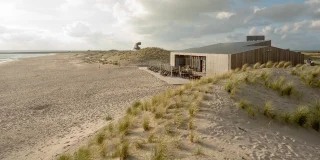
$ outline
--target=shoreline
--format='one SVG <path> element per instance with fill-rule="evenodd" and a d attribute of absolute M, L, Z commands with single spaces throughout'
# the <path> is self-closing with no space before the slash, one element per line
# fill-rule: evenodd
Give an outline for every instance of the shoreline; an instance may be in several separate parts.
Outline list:
<path fill-rule="evenodd" d="M 27 55 L 38 55 L 36 56 L 25 57 L 17 58 L 13 58 L 15 59 L 9 58 L 9 60 L 5 61 L 0 61 L 0 65 L 2 64 L 6 64 L 10 62 L 20 61 L 21 60 L 30 58 L 34 58 L 48 56 L 53 56 L 57 54 L 58 53 L 53 53 L 49 52 L 51 53 L 27 53 Z M 12 55 L 10 54 L 14 55 L 20 54 L 22 53 L 0 53 L 1 56 L 1 54 Z M 64 53 L 59 53 L 62 54 Z M 25 54 L 24 52 L 23 54 Z"/>
<path fill-rule="evenodd" d="M 81 62 L 81 55 L 71 54 L 58 54 L 51 56 L 44 56 L 20 59 L 11 63 L 1 63 L 0 71 L 4 76 L 0 77 L 0 114 L 0 159 L 52 159 L 59 154 L 69 150 L 75 145 L 93 135 L 99 129 L 109 123 L 104 120 L 107 114 L 112 115 L 115 120 L 124 113 L 125 109 L 137 100 L 150 97 L 156 94 L 173 87 L 145 72 L 138 69 L 138 67 L 122 67 L 110 65 L 102 65 L 100 69 L 98 64 L 89 64 Z"/>

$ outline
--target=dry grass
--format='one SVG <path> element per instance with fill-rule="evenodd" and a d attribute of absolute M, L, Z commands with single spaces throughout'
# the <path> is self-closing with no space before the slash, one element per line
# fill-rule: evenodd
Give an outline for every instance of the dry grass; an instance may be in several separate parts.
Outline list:
<path fill-rule="evenodd" d="M 292 114 L 292 118 L 293 122 L 299 124 L 301 126 L 305 126 L 303 125 L 307 124 L 307 122 L 309 114 L 309 108 L 306 106 L 302 106 L 304 107 L 300 107 Z"/>
<path fill-rule="evenodd" d="M 105 119 L 107 121 L 111 121 L 113 119 L 111 115 L 108 114 Z"/>
<path fill-rule="evenodd" d="M 157 144 L 153 150 L 153 154 L 151 158 L 151 160 L 166 160 L 167 158 L 167 151 L 168 153 L 167 146 L 165 144 L 161 143 L 160 143 L 158 144 Z"/>
<path fill-rule="evenodd" d="M 276 118 L 276 114 L 271 101 L 266 101 L 264 105 L 264 107 L 263 114 L 268 117 L 274 119 Z"/>
<path fill-rule="evenodd" d="M 201 148 L 199 147 L 198 147 L 193 151 L 193 155 L 197 156 L 202 155 L 204 154 Z"/>
<path fill-rule="evenodd" d="M 233 71 L 213 77 L 208 77 L 182 86 L 158 95 L 149 100 L 143 101 L 137 101 L 128 108 L 124 117 L 114 124 L 109 124 L 101 133 L 97 134 L 93 142 L 95 148 L 78 150 L 77 154 L 69 157 L 74 160 L 76 156 L 85 159 L 104 159 L 117 158 L 124 159 L 130 155 L 134 157 L 142 152 L 148 152 L 147 155 L 151 155 L 148 159 L 171 159 L 178 158 L 173 154 L 177 154 L 176 150 L 182 150 L 180 146 L 189 143 L 200 143 L 201 132 L 197 131 L 198 125 L 194 122 L 199 122 L 197 118 L 202 117 L 196 115 L 201 112 L 200 108 L 203 104 L 213 100 L 209 94 L 214 91 L 212 84 L 220 83 L 219 81 L 225 82 L 224 79 L 229 79 L 224 87 L 232 96 L 235 95 L 240 84 L 247 82 L 247 85 L 254 85 L 259 80 L 265 81 L 266 86 L 278 91 L 282 95 L 290 95 L 294 93 L 294 84 L 286 82 L 284 77 L 272 79 L 271 73 L 267 69 L 246 71 L 250 67 L 244 65 L 243 69 L 247 72 Z M 237 105 L 240 108 L 246 111 L 250 117 L 258 117 L 258 115 L 269 117 L 275 120 L 282 119 L 286 122 L 291 123 L 295 123 L 305 127 L 310 127 L 319 131 L 320 115 L 320 104 L 315 104 L 312 106 L 303 107 L 291 113 L 278 113 L 270 101 L 266 101 L 262 110 L 248 101 L 244 100 L 240 100 Z M 202 155 L 203 153 L 200 147 L 197 148 L 191 148 L 191 152 L 194 149 L 193 155 Z M 305 70 L 300 68 L 295 67 L 299 75 Z M 262 64 L 257 64 L 254 68 L 262 68 Z M 270 64 L 266 63 L 265 67 L 273 65 L 272 61 Z M 289 64 L 283 63 L 284 68 Z M 200 133 L 199 138 L 195 134 Z M 60 157 L 68 159 L 68 156 Z M 150 148 L 154 148 L 151 152 Z M 191 144 L 194 146 L 198 144 Z"/>
<path fill-rule="evenodd" d="M 191 143 L 194 143 L 195 141 L 195 137 L 196 135 L 194 131 L 192 130 L 189 135 L 189 139 Z"/>
<path fill-rule="evenodd" d="M 258 62 L 252 67 L 255 69 L 260 69 L 261 68 L 261 64 L 262 63 Z"/>
<path fill-rule="evenodd" d="M 118 131 L 121 133 L 126 134 L 124 135 L 128 134 L 130 125 L 131 125 L 131 118 L 128 116 L 125 117 L 121 120 L 119 121 L 118 126 Z"/>
<path fill-rule="evenodd" d="M 247 68 L 250 67 L 249 64 L 244 64 L 241 69 L 241 71 L 244 71 L 242 72 L 247 71 Z"/>
<path fill-rule="evenodd" d="M 274 64 L 273 63 L 272 61 L 268 61 L 266 64 L 267 69 L 268 68 L 272 68 Z"/>
<path fill-rule="evenodd" d="M 72 156 L 67 154 L 62 154 L 64 155 L 59 156 L 58 160 L 72 160 Z"/>
<path fill-rule="evenodd" d="M 73 157 L 74 159 L 75 160 L 91 160 L 91 154 L 89 149 L 85 147 L 81 148 L 75 153 Z"/>
<path fill-rule="evenodd" d="M 149 117 L 145 116 L 143 122 L 143 127 L 144 131 L 148 131 L 150 128 L 150 121 Z"/>

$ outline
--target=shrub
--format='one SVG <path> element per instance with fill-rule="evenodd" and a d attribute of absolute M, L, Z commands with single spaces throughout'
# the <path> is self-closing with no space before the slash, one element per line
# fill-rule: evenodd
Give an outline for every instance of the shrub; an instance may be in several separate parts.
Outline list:
<path fill-rule="evenodd" d="M 258 63 L 254 64 L 253 68 L 256 69 L 260 69 L 261 65 L 261 63 L 260 62 L 256 62 Z"/>
<path fill-rule="evenodd" d="M 273 66 L 273 62 L 272 61 L 268 61 L 266 64 L 267 69 L 268 68 L 272 68 Z"/>
<path fill-rule="evenodd" d="M 149 123 L 150 125 L 150 121 L 148 117 L 146 116 L 145 115 L 143 122 L 143 127 L 144 131 L 148 131 L 150 128 Z"/>
<path fill-rule="evenodd" d="M 274 109 L 272 105 L 272 102 L 271 101 L 267 101 L 266 103 L 265 101 L 263 114 L 268 117 L 273 119 L 276 118 L 276 113 L 275 115 Z"/>
<path fill-rule="evenodd" d="M 266 64 L 262 64 L 260 67 L 262 70 L 262 68 L 266 68 Z"/>
<path fill-rule="evenodd" d="M 309 114 L 309 108 L 305 106 L 301 107 L 300 107 L 293 113 L 292 118 L 293 122 L 294 122 L 300 125 L 300 126 L 304 126 L 307 122 Z"/>

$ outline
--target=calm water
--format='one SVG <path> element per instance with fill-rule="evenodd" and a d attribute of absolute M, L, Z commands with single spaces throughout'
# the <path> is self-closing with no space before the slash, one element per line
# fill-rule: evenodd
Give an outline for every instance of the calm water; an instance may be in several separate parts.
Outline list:
<path fill-rule="evenodd" d="M 9 61 L 13 61 L 19 59 L 32 57 L 36 57 L 43 56 L 51 55 L 53 54 L 45 53 L 44 54 L 38 53 L 33 53 L 23 54 L 25 53 L 17 54 L 18 53 L 10 54 L 6 54 L 0 53 L 0 63 L 6 62 Z"/>

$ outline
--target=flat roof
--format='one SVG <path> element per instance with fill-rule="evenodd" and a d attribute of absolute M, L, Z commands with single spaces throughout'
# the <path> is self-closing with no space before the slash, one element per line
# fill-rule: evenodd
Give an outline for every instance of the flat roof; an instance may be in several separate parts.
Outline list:
<path fill-rule="evenodd" d="M 238 42 L 226 43 L 222 43 L 211 45 L 206 46 L 197 48 L 193 48 L 177 51 L 175 52 L 188 53 L 206 53 L 223 54 L 230 54 L 244 52 L 261 48 L 264 48 L 268 46 L 249 46 L 247 45 L 252 45 L 258 43 L 265 42 L 267 41 L 248 41 L 246 42 Z"/>

